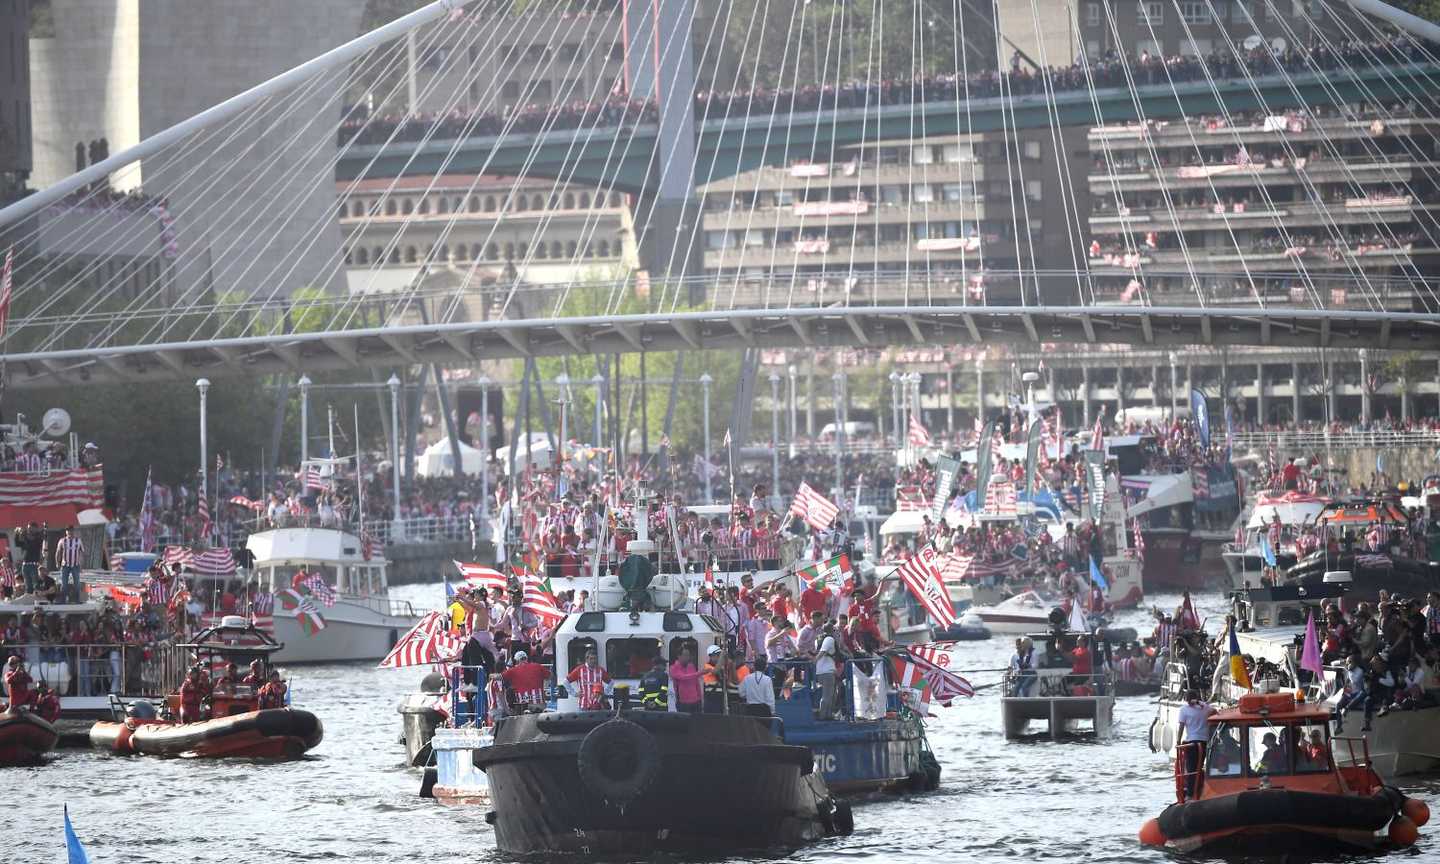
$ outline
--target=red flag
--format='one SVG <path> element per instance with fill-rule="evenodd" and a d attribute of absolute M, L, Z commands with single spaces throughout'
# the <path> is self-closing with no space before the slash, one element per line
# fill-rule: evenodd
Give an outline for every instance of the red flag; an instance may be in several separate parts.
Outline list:
<path fill-rule="evenodd" d="M 13 247 L 7 251 L 3 267 L 0 271 L 0 337 L 3 337 L 6 332 L 13 291 Z"/>

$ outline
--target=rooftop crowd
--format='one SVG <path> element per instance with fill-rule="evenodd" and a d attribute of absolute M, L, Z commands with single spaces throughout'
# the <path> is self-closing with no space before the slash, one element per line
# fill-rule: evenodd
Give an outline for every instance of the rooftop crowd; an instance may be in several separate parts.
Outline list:
<path fill-rule="evenodd" d="M 757 88 L 734 91 L 702 91 L 695 94 L 694 111 L 699 120 L 956 100 L 1134 86 L 1154 86 L 1243 77 L 1364 67 L 1376 63 L 1419 62 L 1433 58 L 1414 40 L 1402 43 L 1342 42 L 1333 48 L 1324 44 L 1311 49 L 1291 47 L 1280 53 L 1261 46 L 1237 56 L 1217 50 L 1206 57 L 1152 55 L 1147 51 L 1125 58 L 1112 51 L 1092 60 L 1039 71 L 1023 66 L 1017 53 L 1008 72 L 987 70 L 964 77 L 956 74 L 850 82 L 838 85 L 808 85 L 797 88 Z M 612 96 L 601 102 L 570 101 L 553 104 L 508 105 L 498 111 L 454 111 L 444 114 L 354 116 L 341 124 L 340 143 L 381 144 L 390 141 L 446 140 L 464 137 L 651 124 L 657 120 L 656 104 Z"/>

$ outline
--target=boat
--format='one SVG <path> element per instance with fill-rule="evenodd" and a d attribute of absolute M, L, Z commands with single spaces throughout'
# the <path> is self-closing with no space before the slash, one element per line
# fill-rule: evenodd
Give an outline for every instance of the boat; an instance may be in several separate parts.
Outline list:
<path fill-rule="evenodd" d="M 1315 520 L 1324 530 L 1320 548 L 1297 561 L 1284 575 L 1284 583 L 1305 586 L 1320 584 L 1328 572 L 1349 571 L 1351 580 L 1346 602 L 1376 601 L 1381 590 L 1406 598 L 1423 598 L 1428 591 L 1440 588 L 1440 563 L 1413 557 L 1407 538 L 1408 519 L 1396 500 L 1380 498 L 1331 502 L 1318 515 Z M 1383 523 L 1390 532 L 1390 539 L 1380 549 L 1368 549 L 1363 544 L 1364 535 L 1377 523 Z M 1337 544 L 1332 552 L 1330 540 Z"/>
<path fill-rule="evenodd" d="M 1050 622 L 1050 606 L 1034 591 L 1025 591 L 996 604 L 987 606 L 972 606 L 970 610 L 992 633 L 1022 635 L 1046 630 Z"/>
<path fill-rule="evenodd" d="M 1283 528 L 1282 541 L 1272 549 L 1276 567 L 1283 572 L 1296 564 L 1296 534 L 1314 524 L 1318 516 L 1329 502 L 1327 498 L 1291 490 L 1281 495 L 1259 495 L 1244 528 L 1244 544 L 1228 543 L 1222 554 L 1231 588 L 1237 590 L 1260 583 L 1262 572 L 1268 565 L 1259 542 L 1260 536 L 1265 534 L 1277 516 Z"/>
<path fill-rule="evenodd" d="M 697 714 L 625 710 L 528 713 L 505 717 L 496 723 L 493 744 L 475 751 L 475 763 L 488 774 L 493 809 L 486 819 L 494 828 L 498 849 L 507 854 L 564 853 L 637 856 L 665 852 L 713 855 L 749 850 L 792 848 L 848 831 L 848 809 L 833 801 L 807 747 L 783 743 L 778 733 L 778 721 L 737 714 Z"/>
<path fill-rule="evenodd" d="M 214 692 L 209 701 L 209 719 L 180 723 L 180 693 L 168 694 L 159 711 L 146 699 L 126 703 L 114 697 L 112 720 L 96 722 L 88 733 L 92 746 L 121 755 L 145 755 L 219 758 L 234 757 L 281 760 L 297 758 L 321 743 L 324 730 L 318 718 L 310 712 L 287 707 L 266 709 L 258 707 L 260 695 L 251 685 L 236 685 L 233 693 Z M 233 615 L 197 633 L 193 642 L 177 646 L 192 652 L 196 663 L 203 669 L 217 670 L 229 662 L 243 669 L 258 659 L 262 674 L 268 674 L 271 659 L 283 646 L 245 619 Z"/>
<path fill-rule="evenodd" d="M 432 671 L 423 678 L 418 692 L 407 694 L 396 708 L 402 721 L 401 743 L 405 746 L 407 763 L 411 767 L 423 767 L 430 762 L 431 740 L 437 728 L 442 725 L 447 716 L 437 704 L 439 699 L 447 690 L 445 678 L 437 671 Z"/>
<path fill-rule="evenodd" d="M 11 708 L 0 712 L 0 768 L 41 764 L 44 755 L 54 749 L 59 736 L 53 724 L 27 708 Z"/>
<path fill-rule="evenodd" d="M 1113 679 L 1105 664 L 1106 641 L 1096 634 L 1057 630 L 1048 630 L 1029 636 L 1036 646 L 1034 654 L 1034 677 L 1017 675 L 1007 670 L 1002 686 L 1001 709 L 1004 732 L 1007 739 L 1026 737 L 1032 722 L 1044 721 L 1051 739 L 1059 740 L 1082 733 L 1086 723 L 1096 739 L 1108 737 L 1112 728 L 1115 693 Z M 1082 636 L 1091 640 L 1093 671 L 1089 674 L 1072 674 L 1071 652 L 1077 647 Z"/>
<path fill-rule="evenodd" d="M 323 621 L 322 629 L 307 629 L 301 616 L 276 614 L 273 620 L 275 638 L 284 646 L 273 659 L 278 663 L 320 663 L 383 658 L 405 632 L 420 619 L 409 603 L 389 598 L 386 558 L 360 537 L 344 528 L 303 525 L 276 527 L 250 534 L 245 544 L 253 563 L 251 572 L 259 577 L 261 589 L 277 594 L 291 590 L 294 577 L 302 569 L 312 577 L 319 576 L 336 595 L 334 604 L 318 609 Z"/>
<path fill-rule="evenodd" d="M 1294 693 L 1247 694 L 1235 705 L 1209 717 L 1203 768 L 1188 772 L 1189 757 L 1176 760 L 1176 801 L 1140 828 L 1140 843 L 1188 855 L 1202 853 L 1206 856 L 1312 854 L 1332 854 L 1412 846 L 1429 817 L 1428 806 L 1385 784 L 1368 763 L 1364 740 L 1330 735 L 1328 708 L 1296 700 Z M 1351 757 L 1345 765 L 1332 757 L 1333 748 L 1343 743 Z"/>
<path fill-rule="evenodd" d="M 993 637 L 993 633 L 979 614 L 972 610 L 967 610 L 961 614 L 954 624 L 946 628 L 939 628 L 935 631 L 934 638 L 939 641 L 979 641 L 988 640 Z"/>

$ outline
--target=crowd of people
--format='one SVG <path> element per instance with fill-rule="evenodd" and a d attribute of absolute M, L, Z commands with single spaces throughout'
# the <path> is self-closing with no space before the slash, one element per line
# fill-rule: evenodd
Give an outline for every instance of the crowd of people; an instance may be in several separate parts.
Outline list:
<path fill-rule="evenodd" d="M 487 715 L 493 718 L 547 704 L 552 684 L 570 687 L 582 710 L 596 710 L 611 704 L 610 676 L 640 679 L 634 702 L 646 709 L 668 710 L 672 700 L 678 711 L 720 713 L 727 698 L 733 706 L 747 705 L 760 712 L 773 711 L 776 697 L 811 663 L 821 697 L 815 708 L 819 717 L 835 716 L 843 683 L 834 674 L 849 657 L 874 657 L 890 646 L 877 622 L 880 586 L 852 576 L 842 587 L 811 583 L 797 595 L 780 580 L 757 585 L 753 574 L 745 573 L 736 584 L 702 584 L 693 610 L 717 621 L 725 644 L 707 646 L 703 658 L 694 642 L 672 649 L 668 657 L 658 640 L 652 645 L 627 644 L 624 653 L 611 652 L 605 661 L 625 668 L 610 670 L 602 663 L 593 641 L 583 636 L 557 647 L 554 624 L 524 606 L 521 586 L 458 589 L 445 615 L 451 634 L 466 639 L 459 661 L 468 682 L 475 683 L 477 668 L 487 671 Z M 563 591 L 555 598 L 562 612 L 585 611 L 589 596 L 584 589 Z M 556 658 L 570 670 L 564 681 L 547 683 Z"/>
<path fill-rule="evenodd" d="M 1008 71 L 985 70 L 968 75 L 946 74 L 782 88 L 757 87 L 734 91 L 699 90 L 692 107 L 698 121 L 740 117 L 998 97 L 1138 86 L 1155 86 L 1287 73 L 1321 72 L 1431 59 L 1425 48 L 1413 40 L 1403 43 L 1340 42 L 1337 46 L 1293 47 L 1277 52 L 1265 44 L 1236 54 L 1220 49 L 1205 57 L 1152 55 L 1148 50 L 1126 58 L 1112 50 L 1094 59 L 1038 70 L 1025 65 L 1017 52 Z M 340 143 L 381 144 L 391 141 L 446 140 L 544 131 L 643 125 L 657 122 L 656 103 L 612 96 L 602 101 L 569 101 L 553 104 L 508 105 L 496 111 L 458 110 L 443 114 L 364 116 L 355 108 L 340 128 Z"/>

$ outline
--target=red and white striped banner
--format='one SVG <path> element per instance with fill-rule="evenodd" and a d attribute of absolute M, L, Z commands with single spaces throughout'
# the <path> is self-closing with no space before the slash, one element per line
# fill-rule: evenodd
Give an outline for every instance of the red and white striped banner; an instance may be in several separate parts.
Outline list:
<path fill-rule="evenodd" d="M 957 619 L 940 572 L 938 557 L 933 545 L 926 545 L 900 567 L 898 572 L 905 584 L 927 610 L 933 623 L 940 627 L 951 627 Z"/>
<path fill-rule="evenodd" d="M 210 549 L 193 557 L 190 566 L 193 571 L 201 575 L 224 576 L 233 575 L 236 571 L 236 562 L 229 548 Z"/>
<path fill-rule="evenodd" d="M 0 472 L 0 506 L 33 507 L 70 505 L 89 509 L 103 506 L 104 482 L 102 468 L 98 467 L 87 469 L 61 469 L 37 472 Z"/>
<path fill-rule="evenodd" d="M 800 519 L 815 530 L 823 530 L 829 528 L 840 511 L 838 507 L 804 482 L 802 482 L 790 507 L 790 514 Z"/>
<path fill-rule="evenodd" d="M 445 613 L 438 611 L 428 613 L 398 641 L 389 654 L 378 664 L 380 668 L 402 668 L 435 664 L 454 660 L 463 649 L 466 637 L 447 632 Z"/>
<path fill-rule="evenodd" d="M 502 591 L 507 589 L 507 580 L 505 575 L 500 571 L 478 564 L 453 561 L 464 581 L 467 585 L 488 590 L 496 587 Z"/>

